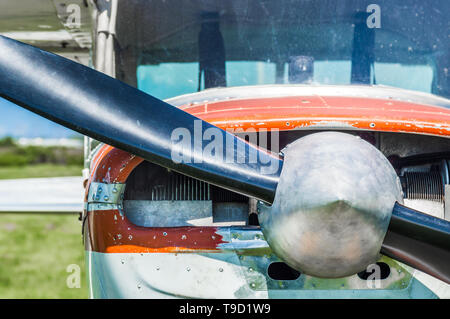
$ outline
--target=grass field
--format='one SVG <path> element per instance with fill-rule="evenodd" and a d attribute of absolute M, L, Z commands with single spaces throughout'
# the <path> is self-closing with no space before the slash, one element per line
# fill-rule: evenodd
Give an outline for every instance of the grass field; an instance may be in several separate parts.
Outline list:
<path fill-rule="evenodd" d="M 0 298 L 88 298 L 88 288 L 85 274 L 84 251 L 81 235 L 81 225 L 77 215 L 31 214 L 0 214 Z M 81 175 L 82 167 L 75 165 L 37 164 L 26 166 L 16 167 L 12 166 L 6 167 L 0 167 L 0 179 L 44 177 L 73 176 Z M 66 271 L 67 267 L 73 264 L 78 265 L 81 270 L 81 288 L 68 288 L 66 281 L 70 273 Z"/>
<path fill-rule="evenodd" d="M 45 177 L 75 176 L 81 176 L 82 166 L 76 165 L 69 165 L 47 164 L 34 164 L 36 165 L 18 166 L 0 166 L 0 179 L 32 178 Z"/>
<path fill-rule="evenodd" d="M 77 215 L 15 214 L 0 214 L 0 298 L 88 298 L 88 290 L 84 262 L 84 250 L 81 235 L 81 226 Z M 70 273 L 66 271 L 67 267 L 72 264 L 77 264 L 81 269 L 81 288 L 68 288 L 66 282 Z"/>

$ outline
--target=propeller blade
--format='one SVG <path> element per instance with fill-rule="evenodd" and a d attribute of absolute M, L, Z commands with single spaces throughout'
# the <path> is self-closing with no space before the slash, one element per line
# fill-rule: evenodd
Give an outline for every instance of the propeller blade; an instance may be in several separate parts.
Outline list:
<path fill-rule="evenodd" d="M 387 233 L 382 244 L 381 253 L 437 278 L 449 284 L 450 284 L 450 222 L 445 220 L 428 215 L 396 203 L 394 207 L 393 212 Z"/>
<path fill-rule="evenodd" d="M 0 96 L 44 117 L 76 131 L 139 156 L 149 161 L 224 188 L 271 203 L 273 200 L 282 165 L 282 159 L 257 148 L 234 136 L 177 108 L 104 74 L 59 56 L 8 38 L 0 36 Z M 203 142 L 204 132 L 213 142 L 213 137 L 220 139 L 214 152 L 203 152 Z M 188 133 L 189 141 L 182 147 L 173 143 L 173 134 L 178 127 L 180 132 Z M 173 160 L 173 150 L 178 154 L 178 159 L 189 159 L 182 162 Z M 269 162 L 272 167 L 268 172 L 262 164 Z M 222 153 L 226 151 L 227 155 L 226 161 Z M 257 153 L 257 160 L 251 160 Z M 210 136 L 218 132 L 220 136 Z M 179 134 L 176 138 L 182 139 Z"/>

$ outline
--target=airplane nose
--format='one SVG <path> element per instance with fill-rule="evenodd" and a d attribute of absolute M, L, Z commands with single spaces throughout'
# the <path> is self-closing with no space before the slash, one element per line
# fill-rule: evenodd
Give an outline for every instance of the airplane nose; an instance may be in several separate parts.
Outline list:
<path fill-rule="evenodd" d="M 388 227 L 395 202 L 403 203 L 402 188 L 397 174 L 385 156 L 371 144 L 353 135 L 336 132 L 323 132 L 309 135 L 295 141 L 284 149 L 284 163 L 274 201 L 272 206 L 260 204 L 260 223 L 264 234 L 271 248 L 278 257 L 295 269 L 312 276 L 328 278 L 336 278 L 351 275 L 361 271 L 379 258 L 380 249 Z"/>

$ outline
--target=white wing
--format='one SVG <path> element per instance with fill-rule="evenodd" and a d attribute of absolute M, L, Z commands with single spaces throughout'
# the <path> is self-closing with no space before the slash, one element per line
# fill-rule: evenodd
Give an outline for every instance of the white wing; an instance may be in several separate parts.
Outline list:
<path fill-rule="evenodd" d="M 13 212 L 40 213 L 78 213 L 83 211 L 83 205 L 84 189 L 82 184 L 83 180 L 81 176 L 79 177 L 34 178 L 27 179 L 0 180 L 0 213 Z"/>
<path fill-rule="evenodd" d="M 0 34 L 41 48 L 47 51 L 53 52 L 74 60 L 80 63 L 87 65 L 90 59 L 89 52 L 92 42 L 92 20 L 91 9 L 89 6 L 90 1 L 78 0 L 2 0 L 0 3 Z"/>

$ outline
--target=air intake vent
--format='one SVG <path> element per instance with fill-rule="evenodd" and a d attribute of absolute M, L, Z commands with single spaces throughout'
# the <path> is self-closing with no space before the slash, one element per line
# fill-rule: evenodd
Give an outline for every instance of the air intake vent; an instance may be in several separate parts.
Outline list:
<path fill-rule="evenodd" d="M 210 200 L 210 184 L 173 172 L 167 173 L 167 175 L 165 180 L 157 184 L 153 185 L 151 192 L 151 200 L 155 201 L 172 200 Z"/>
<path fill-rule="evenodd" d="M 124 200 L 140 200 L 163 201 L 212 201 L 216 203 L 224 203 L 233 202 L 248 203 L 248 197 L 217 187 L 196 179 L 186 176 L 149 162 L 143 162 L 131 173 L 126 183 L 125 196 Z"/>

